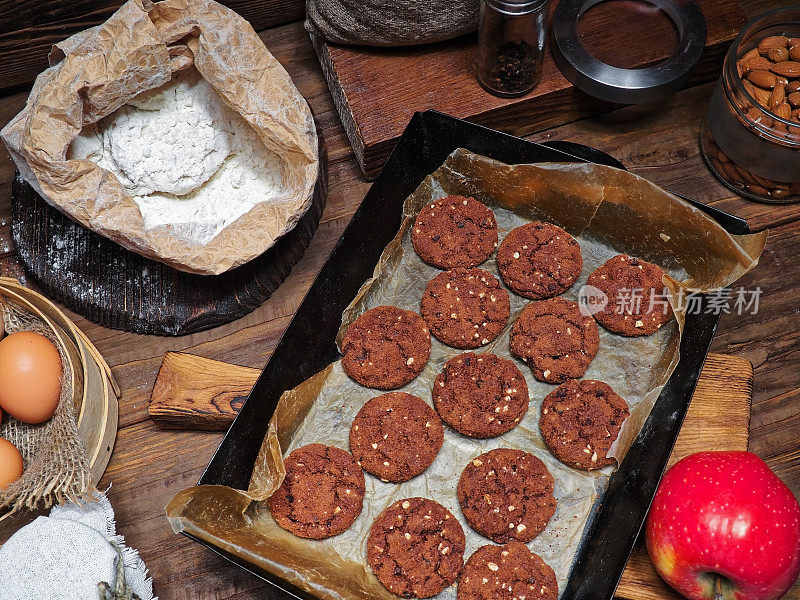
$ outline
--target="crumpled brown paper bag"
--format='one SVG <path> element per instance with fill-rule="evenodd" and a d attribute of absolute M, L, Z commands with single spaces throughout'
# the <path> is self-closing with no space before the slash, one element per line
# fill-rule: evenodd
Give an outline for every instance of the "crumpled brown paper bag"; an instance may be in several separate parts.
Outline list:
<path fill-rule="evenodd" d="M 248 22 L 229 9 L 211 0 L 167 0 L 153 4 L 150 0 L 129 0 L 102 25 L 83 31 L 56 45 L 50 55 L 51 67 L 38 76 L 24 109 L 0 133 L 21 174 L 48 202 L 78 222 L 133 251 L 185 271 L 203 274 L 219 274 L 257 257 L 294 226 L 309 206 L 318 171 L 317 136 L 310 109 L 279 62 L 271 55 Z M 241 115 L 256 131 L 266 147 L 282 158 L 286 196 L 279 202 L 261 203 L 227 227 L 205 245 L 190 244 L 176 235 L 172 225 L 146 229 L 138 207 L 114 175 L 88 160 L 66 160 L 68 147 L 81 130 L 120 108 L 140 92 L 167 84 L 175 72 L 193 66 L 217 91 L 225 103 Z"/>

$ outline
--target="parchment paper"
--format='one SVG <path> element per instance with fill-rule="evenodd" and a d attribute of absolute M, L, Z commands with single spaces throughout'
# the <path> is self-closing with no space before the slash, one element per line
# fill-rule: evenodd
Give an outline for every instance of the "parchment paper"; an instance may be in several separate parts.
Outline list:
<path fill-rule="evenodd" d="M 271 55 L 248 22 L 233 11 L 211 0 L 167 0 L 154 4 L 148 0 L 129 0 L 102 25 L 83 31 L 55 46 L 49 56 L 51 67 L 38 76 L 25 107 L 0 133 L 21 175 L 48 202 L 78 222 L 129 249 L 182 270 L 203 274 L 218 274 L 242 264 L 263 253 L 296 224 L 309 207 L 318 170 L 317 135 L 309 107 L 277 60 Z M 193 66 L 217 90 L 224 102 L 243 117 L 256 131 L 266 147 L 282 158 L 283 198 L 258 204 L 204 245 L 188 243 L 174 232 L 177 226 L 145 227 L 138 207 L 113 174 L 84 159 L 66 160 L 68 147 L 82 129 L 120 108 L 140 92 L 165 85 L 175 72 Z"/>
<path fill-rule="evenodd" d="M 514 430 L 491 440 L 472 440 L 445 428 L 444 446 L 427 472 L 401 485 L 385 483 L 368 474 L 364 510 L 349 531 L 323 541 L 305 541 L 279 528 L 263 502 L 279 485 L 284 475 L 281 454 L 315 441 L 347 449 L 351 421 L 364 403 L 381 392 L 360 386 L 345 375 L 339 361 L 283 396 L 272 420 L 247 493 L 211 486 L 191 488 L 175 496 L 167 511 L 175 531 L 185 530 L 215 543 L 323 598 L 394 598 L 380 584 L 366 564 L 366 537 L 376 516 L 391 503 L 404 497 L 423 496 L 439 501 L 461 520 L 467 539 L 466 556 L 490 541 L 474 532 L 464 521 L 456 498 L 456 484 L 463 468 L 476 456 L 495 447 L 511 447 L 531 452 L 543 460 L 555 478 L 556 512 L 546 529 L 528 546 L 553 567 L 562 590 L 591 509 L 607 483 L 612 468 L 591 472 L 572 469 L 557 461 L 546 448 L 538 428 L 541 399 L 555 387 L 535 380 L 529 368 L 509 354 L 509 333 L 515 318 L 528 301 L 511 293 L 512 316 L 502 335 L 478 352 L 492 352 L 515 361 L 526 378 L 532 400 L 527 414 Z M 381 256 L 373 278 L 366 282 L 344 314 L 338 342 L 351 322 L 368 309 L 385 303 L 416 311 L 427 282 L 440 271 L 420 260 L 411 246 L 411 225 L 421 207 L 446 194 L 473 195 L 494 209 L 502 239 L 509 230 L 536 218 L 560 224 L 579 239 L 584 262 L 582 276 L 564 296 L 573 300 L 591 272 L 611 257 L 623 251 L 660 264 L 667 274 L 664 280 L 672 293 L 728 285 L 756 264 L 767 234 L 733 237 L 700 211 L 633 174 L 595 165 L 553 164 L 507 166 L 459 149 L 406 200 L 402 228 Z M 613 450 L 621 460 L 677 363 L 684 313 L 673 302 L 676 318 L 650 337 L 624 338 L 600 328 L 600 349 L 584 377 L 607 381 L 628 403 L 632 411 Z M 445 361 L 461 352 L 433 339 L 430 363 L 416 379 L 402 389 L 431 403 L 431 386 Z M 499 276 L 494 256 L 480 266 Z M 437 596 L 443 600 L 455 599 L 455 585 Z"/>

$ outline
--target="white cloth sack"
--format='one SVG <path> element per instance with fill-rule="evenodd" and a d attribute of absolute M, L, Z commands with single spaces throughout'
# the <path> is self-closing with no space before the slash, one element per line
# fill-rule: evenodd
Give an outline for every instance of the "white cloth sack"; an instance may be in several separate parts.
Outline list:
<path fill-rule="evenodd" d="M 93 600 L 99 598 L 98 584 L 104 582 L 114 587 L 119 555 L 112 542 L 122 549 L 126 583 L 141 600 L 153 600 L 152 580 L 148 576 L 147 569 L 135 550 L 124 547 L 124 537 L 117 535 L 113 509 L 106 496 L 98 493 L 97 500 L 80 506 L 72 504 L 53 507 L 49 517 L 40 517 L 14 534 L 0 549 L 0 600 Z"/>

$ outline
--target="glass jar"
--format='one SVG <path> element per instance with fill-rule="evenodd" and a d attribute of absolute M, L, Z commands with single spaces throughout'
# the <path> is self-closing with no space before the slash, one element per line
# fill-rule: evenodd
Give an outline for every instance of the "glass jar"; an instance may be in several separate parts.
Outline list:
<path fill-rule="evenodd" d="M 476 69 L 477 78 L 483 87 L 493 94 L 504 97 L 511 97 L 523 95 L 535 87 L 541 75 L 549 11 L 549 0 L 482 0 L 480 8 L 478 55 Z"/>
<path fill-rule="evenodd" d="M 800 6 L 773 10 L 756 17 L 745 26 L 735 39 L 725 57 L 722 73 L 713 93 L 706 119 L 702 126 L 700 139 L 703 156 L 711 170 L 725 185 L 738 194 L 754 200 L 777 203 L 800 201 L 800 96 L 791 95 L 796 86 L 800 95 L 800 75 L 793 76 L 795 66 L 787 65 L 790 48 L 793 58 L 800 50 L 788 44 L 790 38 L 796 46 L 800 35 Z M 782 47 L 784 38 L 775 39 L 776 44 L 762 43 L 764 39 L 773 36 L 786 36 L 786 50 L 769 50 L 770 46 Z"/>

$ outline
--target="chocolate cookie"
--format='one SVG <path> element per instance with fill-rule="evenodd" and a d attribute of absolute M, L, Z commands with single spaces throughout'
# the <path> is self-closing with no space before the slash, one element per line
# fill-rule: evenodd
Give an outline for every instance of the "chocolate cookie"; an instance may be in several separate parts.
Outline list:
<path fill-rule="evenodd" d="M 320 444 L 311 444 L 295 449 L 285 460 L 286 473 L 283 483 L 268 500 L 268 506 L 278 525 L 296 535 L 304 538 L 319 539 L 329 537 L 343 532 L 351 526 L 362 510 L 365 487 L 364 473 L 350 454 L 340 449 Z"/>
<path fill-rule="evenodd" d="M 353 379 L 364 386 L 381 389 L 394 389 L 402 386 L 414 379 L 424 368 L 429 358 L 431 345 L 429 332 L 423 319 L 416 313 L 391 306 L 380 306 L 365 312 L 349 326 L 342 343 L 342 365 L 346 373 Z"/>
<path fill-rule="evenodd" d="M 435 381 L 432 394 L 435 408 L 444 421 L 455 430 L 464 435 L 477 438 L 488 438 L 500 435 L 510 430 L 518 424 L 527 411 L 529 402 L 528 389 L 522 374 L 512 361 L 490 354 L 477 354 L 469 352 L 450 359 Z"/>
<path fill-rule="evenodd" d="M 435 458 L 443 443 L 443 429 L 440 418 L 430 406 L 416 396 L 401 392 L 391 392 L 371 399 L 357 413 L 350 430 L 349 440 L 351 452 L 363 469 L 384 481 L 399 482 L 406 481 L 425 471 Z"/>
<path fill-rule="evenodd" d="M 514 540 L 528 542 L 535 538 L 545 527 L 555 511 L 554 480 L 542 461 L 533 455 L 519 450 L 500 448 L 481 455 L 469 463 L 462 473 L 457 488 L 457 495 L 464 515 L 469 525 L 479 533 L 500 544 Z"/>
<path fill-rule="evenodd" d="M 518 600 L 523 597 L 532 600 L 556 600 L 558 596 L 558 586 L 554 570 L 537 555 L 531 552 L 524 543 L 513 541 L 504 546 L 485 545 L 474 552 L 464 566 L 458 582 L 457 600 Z"/>
<path fill-rule="evenodd" d="M 579 245 L 575 239 L 560 227 L 547 223 L 537 221 L 516 228 L 509 233 L 499 245 L 497 257 L 498 267 L 505 283 L 511 290 L 524 297 L 536 300 L 549 298 L 562 293 L 572 286 L 581 273 L 583 263 Z"/>
<path fill-rule="evenodd" d="M 523 309 L 512 327 L 510 343 L 512 353 L 530 366 L 535 377 L 541 381 L 557 384 L 571 378 L 579 378 L 584 374 L 599 348 L 599 331 L 593 318 L 581 314 L 577 303 L 557 298 L 530 303 Z"/>
<path fill-rule="evenodd" d="M 568 465 L 581 469 L 592 470 L 615 464 L 617 460 L 607 457 L 607 452 L 617 437 L 623 422 L 630 414 L 626 402 L 606 383 L 594 380 L 578 380 L 572 379 L 562 384 L 544 398 L 541 409 L 540 427 L 543 438 L 555 457 Z"/>
<path fill-rule="evenodd" d="M 448 196 L 437 200 L 423 208 L 416 218 L 412 232 L 412 243 L 419 256 L 426 262 L 437 267 L 445 269 L 457 267 L 474 267 L 485 261 L 492 253 L 497 245 L 497 224 L 493 212 L 483 204 L 475 199 L 458 196 Z"/>
<path fill-rule="evenodd" d="M 405 598 L 428 598 L 436 595 L 455 581 L 463 565 L 463 555 L 465 548 L 465 535 L 459 522 L 447 509 L 432 500 L 417 497 L 397 501 L 386 509 L 374 522 L 367 543 L 367 561 L 380 581 L 390 592 Z"/>
<path fill-rule="evenodd" d="M 617 255 L 607 261 L 590 275 L 586 284 L 596 287 L 604 293 L 608 300 L 604 308 L 594 314 L 595 319 L 607 329 L 612 332 L 631 337 L 651 335 L 672 318 L 673 312 L 666 300 L 666 292 L 662 281 L 663 271 L 656 265 L 625 255 Z"/>
<path fill-rule="evenodd" d="M 421 301 L 421 313 L 433 335 L 445 344 L 462 349 L 475 348 L 487 344 L 498 336 L 507 323 L 510 313 L 510 305 L 509 294 L 492 274 L 479 268 L 456 268 L 439 274 L 429 282 Z"/>

